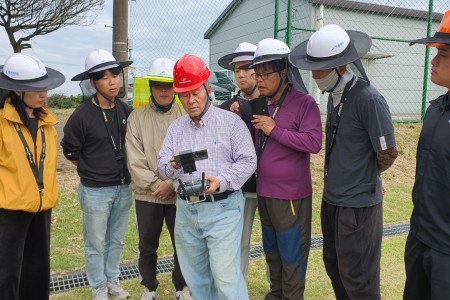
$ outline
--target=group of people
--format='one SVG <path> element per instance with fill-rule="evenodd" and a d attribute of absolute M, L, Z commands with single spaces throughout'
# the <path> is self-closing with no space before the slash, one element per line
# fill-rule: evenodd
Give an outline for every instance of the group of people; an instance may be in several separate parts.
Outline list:
<path fill-rule="evenodd" d="M 164 221 L 168 229 L 174 250 L 173 282 L 175 289 L 174 299 L 249 299 L 246 281 L 249 259 L 250 239 L 256 207 L 261 217 L 262 235 L 270 289 L 264 299 L 303 299 L 311 239 L 312 191 L 310 156 L 322 148 L 322 125 L 318 105 L 305 89 L 298 70 L 309 70 L 319 89 L 329 93 L 325 127 L 324 186 L 321 209 L 323 241 L 323 259 L 336 299 L 380 299 L 380 271 L 383 187 L 380 174 L 393 164 L 398 154 L 390 111 L 385 99 L 370 82 L 360 60 L 371 49 L 371 39 L 367 34 L 331 24 L 321 28 L 292 50 L 283 41 L 267 38 L 255 45 L 245 42 L 219 60 L 219 65 L 233 72 L 239 92 L 220 107 L 213 107 L 211 100 L 210 69 L 199 57 L 187 54 L 175 62 L 165 57 L 158 58 L 151 65 L 148 78 L 150 96 L 148 104 L 132 111 L 118 98 L 123 82 L 123 71 L 132 61 L 119 62 L 107 51 L 97 48 L 87 56 L 84 71 L 71 79 L 81 84 L 84 100 L 67 121 L 61 143 L 65 157 L 76 165 L 80 180 L 78 196 L 83 218 L 84 251 L 87 276 L 93 299 L 129 298 L 130 294 L 119 284 L 120 262 L 133 194 L 139 240 L 139 268 L 143 290 L 141 300 L 156 300 L 159 283 L 156 276 L 157 251 Z M 10 56 L 0 68 L 0 88 L 6 91 L 0 105 L 0 299 L 49 299 L 51 211 L 58 199 L 56 176 L 57 143 L 56 118 L 44 106 L 48 91 L 62 85 L 66 79 L 60 72 L 44 66 L 40 60 L 28 54 L 17 53 Z M 450 240 L 449 143 L 445 142 L 450 115 L 450 97 L 448 92 L 429 104 L 418 144 L 416 174 L 413 195 L 414 208 L 405 253 L 406 281 L 403 299 L 446 299 L 450 291 Z M 431 64 L 431 81 L 450 90 L 450 14 L 448 10 L 434 37 L 411 41 L 438 48 Z M 186 169 L 179 156 L 201 150 L 208 158 L 196 160 L 194 169 Z M 267 103 L 267 115 L 252 113 L 255 101 Z M 203 191 L 186 192 L 185 185 L 202 182 Z M 246 199 L 244 192 L 256 192 L 258 200 Z"/>

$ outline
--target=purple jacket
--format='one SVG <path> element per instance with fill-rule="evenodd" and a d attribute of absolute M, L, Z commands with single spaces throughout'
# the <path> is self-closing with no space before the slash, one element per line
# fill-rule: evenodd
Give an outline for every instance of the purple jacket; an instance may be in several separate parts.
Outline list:
<path fill-rule="evenodd" d="M 322 127 L 320 113 L 317 105 L 312 96 L 300 92 L 292 86 L 275 118 L 276 125 L 272 131 L 268 140 L 264 151 L 260 159 L 257 170 L 257 194 L 264 197 L 284 199 L 289 200 L 300 199 L 312 195 L 312 185 L 310 167 L 310 153 L 318 153 L 322 145 Z M 269 103 L 269 112 L 271 117 L 275 109 L 277 103 Z M 255 146 L 258 152 L 258 133 L 255 131 Z"/>

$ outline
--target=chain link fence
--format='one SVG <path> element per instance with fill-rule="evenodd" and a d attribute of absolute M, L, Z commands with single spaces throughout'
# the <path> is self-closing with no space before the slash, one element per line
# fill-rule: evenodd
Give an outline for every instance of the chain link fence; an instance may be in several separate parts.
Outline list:
<path fill-rule="evenodd" d="M 231 1 L 227 0 L 207 0 L 185 1 L 181 0 L 161 1 L 135 0 L 129 2 L 129 37 L 132 43 L 130 57 L 134 62 L 130 70 L 130 78 L 146 76 L 150 65 L 156 58 L 164 56 L 176 61 L 183 55 L 187 53 L 197 55 L 205 61 L 209 62 L 209 49 L 208 40 L 204 40 L 204 33 L 208 28 L 219 16 Z M 138 79 L 133 96 L 133 104 L 135 108 L 147 103 L 149 95 L 148 80 Z"/>
<path fill-rule="evenodd" d="M 299 1 L 278 1 L 279 5 L 278 18 L 278 38 L 287 41 L 293 46 L 308 38 L 316 29 L 327 24 L 338 24 L 347 29 L 363 31 L 371 36 L 373 44 L 371 50 L 363 59 L 363 64 L 371 81 L 385 97 L 389 105 L 394 121 L 403 121 L 420 120 L 423 116 L 427 102 L 444 93 L 445 89 L 430 82 L 428 73 L 429 67 L 427 63 L 436 53 L 435 47 L 426 52 L 426 47 L 421 45 L 409 46 L 408 40 L 426 37 L 429 25 L 431 36 L 435 32 L 442 18 L 442 13 L 450 8 L 447 0 L 422 1 L 408 0 L 372 0 L 346 1 L 321 0 Z M 320 101 L 321 110 L 324 111 L 326 103 L 326 95 L 321 95 L 310 78 L 309 74 L 302 73 L 311 93 Z M 287 14 L 290 5 L 291 20 L 289 29 Z"/>
<path fill-rule="evenodd" d="M 308 38 L 316 30 L 326 24 L 337 24 L 347 29 L 363 31 L 372 37 L 373 44 L 371 50 L 362 61 L 371 82 L 385 96 L 395 121 L 421 121 L 427 102 L 444 93 L 445 89 L 432 83 L 429 79 L 429 62 L 436 52 L 434 48 L 428 50 L 422 45 L 409 46 L 408 40 L 425 37 L 429 28 L 429 34 L 433 35 L 439 24 L 443 12 L 450 8 L 447 0 L 383 0 L 361 0 L 357 1 L 335 0 L 238 0 L 165 1 L 154 2 L 150 5 L 144 0 L 130 1 L 130 36 L 133 41 L 132 58 L 135 62 L 131 71 L 131 77 L 144 76 L 152 60 L 163 55 L 175 60 L 187 53 L 196 54 L 209 63 L 213 73 L 223 72 L 232 80 L 232 74 L 226 72 L 216 65 L 218 58 L 233 51 L 239 43 L 245 41 L 255 43 L 267 37 L 276 37 L 293 47 Z M 306 86 L 319 104 L 322 112 L 326 111 L 327 94 L 321 95 L 307 71 L 302 73 Z"/>

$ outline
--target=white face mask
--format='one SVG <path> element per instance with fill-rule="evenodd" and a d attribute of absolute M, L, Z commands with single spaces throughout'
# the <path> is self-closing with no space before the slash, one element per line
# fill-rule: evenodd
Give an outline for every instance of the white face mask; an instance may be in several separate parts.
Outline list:
<path fill-rule="evenodd" d="M 320 79 L 314 79 L 319 89 L 323 91 L 329 91 L 336 85 L 337 81 L 339 78 L 338 74 L 334 68 L 328 75 Z"/>

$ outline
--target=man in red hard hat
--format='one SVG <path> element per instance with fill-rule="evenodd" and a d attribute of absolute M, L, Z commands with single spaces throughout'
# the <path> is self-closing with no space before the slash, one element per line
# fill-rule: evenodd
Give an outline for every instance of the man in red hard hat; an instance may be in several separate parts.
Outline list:
<path fill-rule="evenodd" d="M 406 243 L 405 255 L 406 281 L 404 293 L 404 300 L 423 299 L 449 299 L 450 291 L 450 191 L 449 187 L 450 169 L 450 129 L 450 94 L 448 90 L 447 93 L 430 102 L 423 123 L 422 131 L 418 142 L 417 155 L 416 177 L 412 195 L 414 206 L 410 222 L 410 231 Z M 431 82 L 450 90 L 450 10 L 445 13 L 438 29 L 433 37 L 411 41 L 411 44 L 418 43 L 437 48 L 437 53 L 431 62 Z"/>
<path fill-rule="evenodd" d="M 127 162 L 131 177 L 131 186 L 134 193 L 136 213 L 136 221 L 139 239 L 139 259 L 138 264 L 141 283 L 144 287 L 144 291 L 140 300 L 157 300 L 157 290 L 159 283 L 157 276 L 157 265 L 159 242 L 164 222 L 174 246 L 174 229 L 176 214 L 176 195 L 173 189 L 171 180 L 162 180 L 157 167 L 157 156 L 163 142 L 167 129 L 172 122 L 184 114 L 183 108 L 175 102 L 176 95 L 173 89 L 173 68 L 175 63 L 171 59 L 164 57 L 160 57 L 153 61 L 148 74 L 150 94 L 150 98 L 147 104 L 136 108 L 129 116 L 126 137 Z M 174 300 L 192 300 L 181 272 L 175 250 L 174 255 L 174 267 L 172 273 L 172 282 L 175 288 Z"/>
<path fill-rule="evenodd" d="M 227 299 L 231 300 L 248 299 L 248 294 L 244 278 L 240 269 L 240 242 L 242 234 L 244 199 L 241 187 L 256 169 L 256 155 L 250 134 L 244 122 L 236 114 L 213 106 L 210 100 L 211 88 L 207 82 L 211 72 L 204 62 L 196 56 L 187 54 L 177 61 L 174 68 L 174 89 L 177 93 L 187 114 L 174 121 L 170 126 L 158 157 L 158 168 L 162 176 L 173 180 L 174 189 L 177 190 L 177 214 L 175 222 L 175 243 L 181 270 L 194 299 Z M 194 151 L 207 150 L 207 159 L 195 161 L 196 171 L 184 170 L 185 165 L 179 164 L 175 158 L 180 151 Z M 203 172 L 209 184 L 202 184 L 206 189 L 193 192 L 194 188 L 187 190 L 191 183 L 201 182 Z"/>

